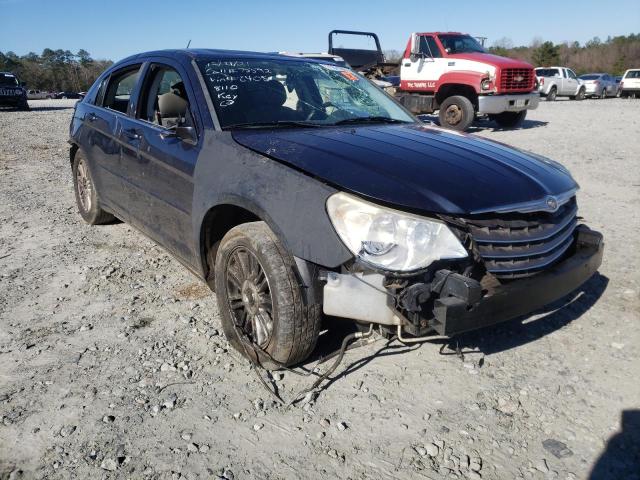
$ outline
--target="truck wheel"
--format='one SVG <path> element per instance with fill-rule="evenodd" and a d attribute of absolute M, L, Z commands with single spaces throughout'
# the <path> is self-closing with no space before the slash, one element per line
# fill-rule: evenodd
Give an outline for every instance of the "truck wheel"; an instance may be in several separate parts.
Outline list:
<path fill-rule="evenodd" d="M 546 97 L 546 101 L 555 101 L 557 97 L 557 91 L 556 87 L 552 87 Z"/>
<path fill-rule="evenodd" d="M 496 121 L 501 127 L 507 128 L 511 128 L 516 127 L 521 125 L 526 117 L 527 112 L 528 111 L 524 110 L 519 112 L 505 112 L 498 114 L 492 115 L 492 119 Z"/>
<path fill-rule="evenodd" d="M 84 156 L 80 150 L 76 152 L 72 169 L 76 202 L 80 214 L 87 224 L 94 225 L 107 223 L 114 220 L 115 217 L 102 209 L 97 194 L 96 189 Z"/>
<path fill-rule="evenodd" d="M 576 96 L 569 97 L 573 100 L 575 100 L 579 101 L 584 100 L 585 96 L 585 91 L 582 87 L 578 92 Z"/>
<path fill-rule="evenodd" d="M 463 96 L 455 95 L 445 99 L 440 106 L 439 111 L 439 120 L 442 127 L 460 131 L 466 130 L 473 122 L 475 114 L 473 105 L 469 99 Z"/>
<path fill-rule="evenodd" d="M 318 339 L 321 320 L 321 304 L 306 304 L 301 291 L 294 260 L 265 222 L 251 222 L 234 227 L 222 238 L 217 252 L 215 266 L 215 288 L 223 330 L 230 344 L 243 355 L 269 369 L 276 369 L 301 362 L 312 352 Z"/>

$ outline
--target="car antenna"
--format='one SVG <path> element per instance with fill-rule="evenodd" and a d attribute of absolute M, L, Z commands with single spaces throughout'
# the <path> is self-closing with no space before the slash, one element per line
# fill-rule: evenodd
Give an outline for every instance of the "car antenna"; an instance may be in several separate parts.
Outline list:
<path fill-rule="evenodd" d="M 190 39 L 187 44 L 186 49 L 188 49 L 190 45 L 191 41 L 191 39 Z"/>

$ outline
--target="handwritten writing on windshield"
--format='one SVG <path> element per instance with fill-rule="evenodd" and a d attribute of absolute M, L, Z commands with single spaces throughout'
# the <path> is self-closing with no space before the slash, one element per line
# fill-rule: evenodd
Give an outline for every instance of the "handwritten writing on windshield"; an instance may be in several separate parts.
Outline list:
<path fill-rule="evenodd" d="M 273 79 L 273 72 L 268 68 L 263 68 L 251 66 L 246 61 L 228 60 L 217 60 L 206 63 L 205 70 L 205 74 L 212 87 L 217 102 L 220 107 L 227 107 L 233 105 L 238 98 L 239 92 L 238 84 L 254 82 L 265 82 Z"/>

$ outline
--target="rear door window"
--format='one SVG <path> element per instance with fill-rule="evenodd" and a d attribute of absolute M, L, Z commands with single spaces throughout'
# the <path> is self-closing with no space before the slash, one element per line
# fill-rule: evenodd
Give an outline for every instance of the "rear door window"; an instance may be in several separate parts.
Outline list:
<path fill-rule="evenodd" d="M 560 73 L 559 73 L 558 69 L 553 69 L 549 68 L 551 69 L 536 69 L 536 75 L 542 77 L 560 77 Z"/>
<path fill-rule="evenodd" d="M 140 65 L 136 65 L 113 73 L 108 81 L 102 105 L 103 107 L 123 113 L 127 113 L 129 102 L 132 94 L 136 87 L 140 72 Z"/>

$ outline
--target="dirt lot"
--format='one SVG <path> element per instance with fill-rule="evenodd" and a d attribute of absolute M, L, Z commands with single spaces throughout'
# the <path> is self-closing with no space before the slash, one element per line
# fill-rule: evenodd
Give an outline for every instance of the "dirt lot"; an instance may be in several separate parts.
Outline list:
<path fill-rule="evenodd" d="M 458 338 L 464 359 L 436 342 L 410 348 L 381 340 L 350 352 L 331 383 L 316 399 L 291 409 L 277 406 L 260 386 L 245 360 L 229 348 L 221 334 L 216 302 L 206 287 L 161 249 L 125 224 L 96 227 L 85 226 L 76 212 L 66 142 L 73 101 L 34 101 L 32 113 L 0 111 L 0 478 L 335 478 L 354 479 L 407 478 L 529 479 L 640 479 L 640 244 L 638 240 L 640 169 L 640 101 L 614 99 L 542 103 L 520 131 L 500 131 L 482 123 L 475 134 L 548 155 L 569 167 L 581 185 L 579 200 L 585 221 L 606 236 L 605 260 L 599 274 L 588 282 L 583 291 L 543 313 Z M 285 398 L 311 381 L 285 372 L 276 382 Z M 340 333 L 333 325 L 308 365 L 312 367 Z"/>

